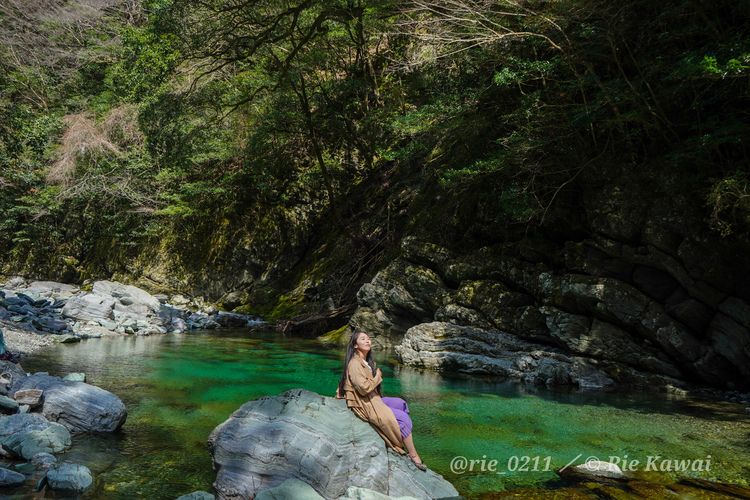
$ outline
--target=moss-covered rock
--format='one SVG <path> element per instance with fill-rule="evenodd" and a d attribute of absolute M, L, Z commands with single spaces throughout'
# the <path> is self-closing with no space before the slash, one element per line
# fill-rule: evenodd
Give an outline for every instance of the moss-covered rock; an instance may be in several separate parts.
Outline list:
<path fill-rule="evenodd" d="M 337 346 L 343 346 L 347 345 L 351 337 L 352 333 L 351 327 L 348 324 L 338 329 L 329 332 L 317 338 L 321 343 L 326 344 Z"/>

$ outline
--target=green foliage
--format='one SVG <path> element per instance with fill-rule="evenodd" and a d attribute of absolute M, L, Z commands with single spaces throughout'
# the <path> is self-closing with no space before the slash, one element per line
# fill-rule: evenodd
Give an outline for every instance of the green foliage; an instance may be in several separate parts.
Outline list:
<path fill-rule="evenodd" d="M 497 85 L 506 85 L 517 84 L 533 80 L 549 78 L 552 72 L 559 64 L 558 58 L 553 58 L 550 60 L 520 60 L 513 57 L 509 57 L 505 67 L 495 73 L 493 80 Z"/>
<path fill-rule="evenodd" d="M 743 228 L 750 224 L 750 174 L 745 171 L 737 171 L 722 179 L 714 179 L 707 200 L 707 204 L 711 211 L 711 226 L 724 236 L 730 236 L 738 227 Z"/>
<path fill-rule="evenodd" d="M 750 54 L 741 54 L 738 59 L 733 58 L 728 60 L 724 65 L 719 64 L 719 63 L 715 57 L 705 56 L 700 65 L 700 70 L 706 75 L 715 75 L 724 78 L 742 75 L 748 73 L 744 70 L 750 69 Z"/>
<path fill-rule="evenodd" d="M 0 220 L 0 247 L 15 243 L 24 243 L 32 240 L 36 232 L 30 223 L 39 212 L 33 200 L 34 196 L 44 186 L 42 172 L 40 166 L 50 134 L 58 130 L 59 124 L 52 116 L 45 114 L 37 114 L 28 106 L 13 104 L 0 105 L 0 212 L 3 216 Z"/>
<path fill-rule="evenodd" d="M 452 187 L 458 185 L 460 182 L 470 180 L 479 175 L 483 174 L 500 172 L 508 167 L 507 161 L 508 154 L 499 153 L 497 157 L 493 158 L 486 158 L 476 161 L 467 167 L 445 171 L 440 178 L 440 182 L 443 187 Z"/>
<path fill-rule="evenodd" d="M 120 61 L 109 69 L 106 78 L 106 84 L 109 89 L 131 101 L 136 102 L 149 99 L 172 76 L 180 57 L 180 53 L 175 36 L 168 34 L 157 34 L 147 28 L 139 28 L 128 26 L 121 31 L 122 53 Z"/>
<path fill-rule="evenodd" d="M 750 52 L 748 2 L 647 1 L 473 2 L 474 12 L 455 10 L 455 3 L 429 0 L 427 10 L 395 1 L 248 1 L 231 4 L 223 1 L 151 0 L 142 2 L 146 16 L 135 20 L 107 12 L 77 24 L 47 16 L 6 18 L 1 30 L 38 34 L 50 43 L 25 48 L 40 57 L 14 61 L 5 50 L 0 55 L 0 245 L 20 256 L 29 249 L 54 248 L 87 260 L 86 247 L 108 238 L 135 255 L 139 245 L 159 241 L 169 251 L 182 252 L 180 241 L 209 241 L 217 226 L 216 241 L 228 241 L 227 234 L 270 234 L 301 211 L 310 225 L 336 219 L 337 231 L 365 240 L 384 227 L 407 227 L 393 215 L 410 213 L 424 228 L 449 226 L 445 238 L 492 238 L 489 230 L 475 237 L 467 226 L 533 224 L 555 228 L 567 214 L 580 212 L 581 194 L 607 183 L 610 162 L 635 167 L 659 158 L 662 177 L 680 179 L 702 202 L 709 225 L 725 235 L 748 228 L 750 209 L 747 204 Z M 72 117 L 79 117 L 81 137 L 71 140 Z M 220 258 L 218 242 L 201 259 Z M 447 200 L 436 212 L 426 200 Z"/>

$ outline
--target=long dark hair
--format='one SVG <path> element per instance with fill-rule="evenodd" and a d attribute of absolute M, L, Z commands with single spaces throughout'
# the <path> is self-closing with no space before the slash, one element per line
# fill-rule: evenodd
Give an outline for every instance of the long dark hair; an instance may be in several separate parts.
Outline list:
<path fill-rule="evenodd" d="M 343 372 L 340 379 L 338 387 L 338 394 L 343 397 L 345 392 L 345 385 L 348 379 L 348 365 L 351 360 L 356 354 L 357 350 L 355 346 L 359 335 L 365 333 L 365 332 L 359 329 L 354 329 L 352 335 L 348 344 L 345 358 Z M 371 369 L 373 376 L 376 374 L 376 369 L 371 349 L 367 354 L 365 360 L 367 362 Z M 382 396 L 381 389 L 381 384 L 379 384 L 376 389 L 377 393 Z"/>

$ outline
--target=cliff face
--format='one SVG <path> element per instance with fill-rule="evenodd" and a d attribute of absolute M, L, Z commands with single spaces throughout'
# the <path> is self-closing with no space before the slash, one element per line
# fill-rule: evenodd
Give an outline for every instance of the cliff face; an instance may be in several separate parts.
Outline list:
<path fill-rule="evenodd" d="M 747 389 L 750 372 L 750 273 L 747 244 L 740 238 L 725 238 L 706 232 L 686 197 L 678 199 L 663 195 L 647 198 L 614 184 L 596 191 L 583 202 L 589 237 L 578 240 L 556 241 L 542 237 L 520 239 L 457 253 L 413 237 L 404 239 L 400 256 L 358 292 L 359 307 L 350 324 L 381 335 L 379 342 L 396 346 L 405 363 L 442 369 L 500 374 L 550 384 L 665 386 L 682 380 L 734 389 Z M 582 366 L 594 379 L 581 376 Z"/>

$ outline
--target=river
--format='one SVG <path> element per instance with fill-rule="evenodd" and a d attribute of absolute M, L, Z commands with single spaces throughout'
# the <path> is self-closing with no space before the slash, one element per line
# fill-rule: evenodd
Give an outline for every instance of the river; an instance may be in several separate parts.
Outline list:
<path fill-rule="evenodd" d="M 414 423 L 414 441 L 425 463 L 453 483 L 461 494 L 474 500 L 492 492 L 530 486 L 548 488 L 560 484 L 554 471 L 570 462 L 581 463 L 590 457 L 627 463 L 644 475 L 665 461 L 690 461 L 694 470 L 680 474 L 712 480 L 722 480 L 747 485 L 750 474 L 750 419 L 739 404 L 659 394 L 593 392 L 534 388 L 492 379 L 421 371 L 400 367 L 393 353 L 375 353 L 384 374 L 384 394 L 401 396 L 408 401 Z M 87 465 L 96 475 L 96 485 L 84 498 L 102 500 L 132 499 L 169 500 L 196 490 L 210 491 L 215 476 L 205 442 L 211 431 L 245 401 L 299 387 L 327 395 L 334 394 L 343 359 L 343 350 L 326 348 L 314 340 L 290 338 L 274 333 L 226 329 L 157 336 L 90 339 L 77 344 L 55 344 L 23 359 L 28 372 L 44 371 L 61 376 L 73 372 L 85 372 L 88 382 L 115 393 L 128 408 L 128 418 L 122 430 L 111 436 L 74 437 L 73 449 L 57 458 Z M 25 486 L 7 499 L 47 498 Z"/>

